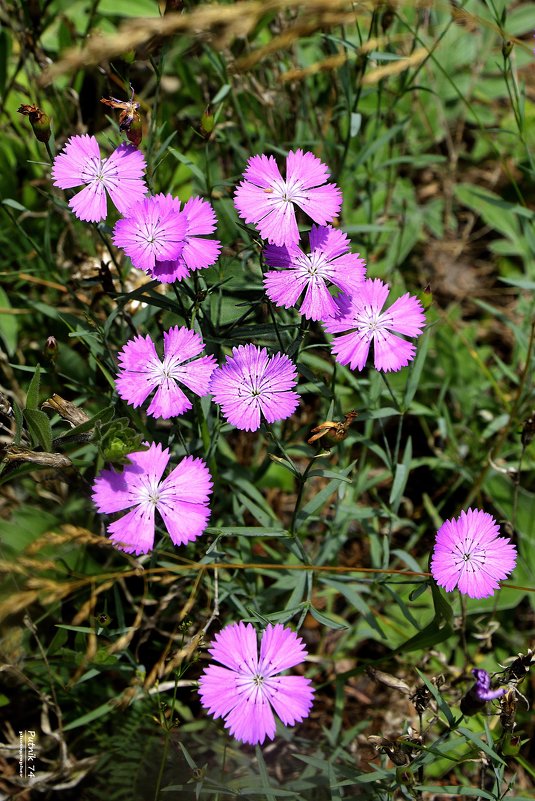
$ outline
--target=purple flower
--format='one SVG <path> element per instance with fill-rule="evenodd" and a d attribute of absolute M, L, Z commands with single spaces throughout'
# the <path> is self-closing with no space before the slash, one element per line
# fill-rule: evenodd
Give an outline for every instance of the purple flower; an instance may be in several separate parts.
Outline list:
<path fill-rule="evenodd" d="M 344 295 L 339 300 L 343 315 L 325 321 L 325 328 L 330 333 L 343 335 L 335 338 L 332 347 L 333 353 L 340 364 L 349 366 L 352 370 L 364 368 L 372 341 L 374 346 L 374 365 L 377 370 L 396 371 L 407 365 L 414 357 L 415 349 L 413 344 L 398 336 L 394 332 L 413 337 L 418 336 L 425 323 L 425 318 L 420 301 L 407 293 L 395 301 L 386 311 L 382 312 L 390 287 L 378 279 L 367 279 L 361 285 L 358 291 L 350 296 Z"/>
<path fill-rule="evenodd" d="M 357 254 L 349 253 L 350 245 L 348 237 L 341 231 L 328 226 L 317 226 L 313 225 L 309 236 L 311 253 L 307 256 L 297 244 L 280 247 L 275 245 L 268 245 L 264 252 L 265 260 L 269 267 L 282 267 L 282 271 L 269 271 L 264 278 L 264 284 L 268 297 L 276 304 L 288 308 L 295 306 L 300 296 L 305 293 L 299 312 L 310 320 L 323 320 L 340 313 L 339 306 L 327 288 L 329 282 L 348 294 L 357 291 L 365 276 L 365 262 Z"/>
<path fill-rule="evenodd" d="M 219 665 L 209 665 L 199 679 L 202 704 L 215 718 L 223 717 L 225 726 L 234 737 L 240 741 L 254 745 L 263 743 L 266 738 L 274 739 L 276 726 L 273 709 L 284 725 L 293 725 L 307 717 L 313 702 L 313 691 L 310 680 L 302 676 L 278 676 L 280 672 L 296 665 L 306 658 L 307 653 L 302 641 L 294 632 L 280 624 L 275 625 L 269 624 L 262 635 L 259 658 L 256 632 L 252 625 L 241 622 L 228 626 L 216 635 L 215 642 L 208 652 Z"/>
<path fill-rule="evenodd" d="M 109 525 L 108 530 L 115 545 L 127 553 L 144 554 L 150 551 L 154 545 L 155 509 L 159 512 L 174 544 L 179 545 L 192 541 L 205 530 L 209 516 L 208 499 L 212 485 L 211 476 L 203 460 L 189 456 L 184 458 L 162 482 L 161 478 L 170 458 L 169 450 L 153 443 L 148 450 L 128 454 L 129 462 L 120 473 L 112 469 L 103 469 L 95 479 L 92 498 L 99 512 L 109 514 L 129 509 L 128 513 Z"/>
<path fill-rule="evenodd" d="M 486 702 L 498 698 L 505 694 L 506 688 L 502 687 L 495 690 L 490 690 L 490 675 L 483 669 L 475 669 L 471 670 L 476 680 L 473 689 L 474 694 L 479 701 Z"/>
<path fill-rule="evenodd" d="M 499 528 L 492 515 L 477 509 L 470 509 L 466 512 L 462 511 L 459 518 L 445 521 L 437 533 L 431 564 L 431 573 L 436 582 L 448 591 L 453 591 L 456 587 L 470 597 L 478 599 L 491 596 L 499 586 L 498 581 L 507 577 L 514 568 L 516 561 L 516 549 L 508 538 L 499 537 Z"/>
<path fill-rule="evenodd" d="M 299 150 L 288 152 L 286 163 L 286 180 L 283 179 L 273 156 L 257 155 L 249 159 L 242 183 L 236 189 L 234 201 L 239 214 L 246 222 L 256 224 L 261 236 L 277 246 L 290 245 L 299 241 L 299 233 L 295 216 L 294 203 L 317 223 L 323 226 L 334 219 L 340 210 L 342 198 L 340 189 L 334 184 L 326 182 L 329 176 L 328 168 L 312 153 Z"/>
<path fill-rule="evenodd" d="M 148 190 L 142 177 L 146 166 L 143 154 L 130 144 L 123 143 L 106 159 L 101 159 L 99 146 L 95 137 L 87 135 L 72 136 L 67 142 L 63 150 L 54 160 L 52 171 L 55 186 L 65 189 L 77 187 L 83 184 L 84 188 L 70 199 L 69 204 L 75 215 L 83 221 L 98 222 L 106 218 L 107 214 L 106 190 L 120 213 L 125 215 L 131 206 L 142 198 Z"/>
<path fill-rule="evenodd" d="M 113 241 L 116 246 L 123 248 L 135 267 L 151 273 L 157 261 L 174 261 L 180 257 L 184 249 L 187 224 L 186 216 L 182 213 L 177 214 L 172 197 L 160 195 L 150 197 L 136 203 L 128 210 L 128 216 L 117 221 L 113 235 Z"/>
<path fill-rule="evenodd" d="M 502 697 L 507 691 L 504 686 L 495 690 L 490 690 L 491 680 L 489 674 L 483 669 L 476 669 L 471 670 L 475 678 L 475 683 L 463 697 L 460 703 L 460 708 L 463 714 L 468 715 L 474 715 L 481 711 L 485 706 L 486 702 Z"/>
<path fill-rule="evenodd" d="M 186 228 L 184 238 L 184 246 L 179 257 L 173 260 L 158 260 L 150 272 L 152 277 L 164 283 L 170 283 L 185 278 L 193 271 L 206 268 L 214 264 L 218 257 L 220 250 L 220 241 L 203 237 L 215 231 L 217 223 L 215 213 L 209 202 L 199 197 L 193 197 L 185 203 L 183 210 L 180 209 L 180 200 L 171 196 L 157 195 L 160 201 L 171 207 L 175 213 L 185 216 Z"/>
<path fill-rule="evenodd" d="M 249 344 L 233 348 L 232 356 L 228 356 L 225 364 L 218 368 L 212 375 L 209 391 L 214 397 L 214 401 L 220 405 L 227 420 L 238 428 L 247 431 L 257 431 L 261 422 L 261 414 L 270 423 L 287 418 L 294 412 L 299 402 L 299 395 L 292 390 L 297 382 L 297 375 L 294 364 L 286 355 L 279 353 L 269 358 L 266 349 Z"/>
<path fill-rule="evenodd" d="M 141 405 L 155 388 L 156 392 L 147 410 L 147 414 L 157 418 L 168 418 L 180 415 L 192 408 L 192 404 L 178 384 L 183 384 L 197 396 L 207 395 L 210 378 L 217 365 L 213 356 L 203 356 L 198 358 L 204 346 L 201 336 L 195 332 L 184 327 L 175 326 L 164 333 L 164 359 L 160 359 L 150 336 L 137 336 L 127 342 L 119 354 L 120 370 L 116 379 L 116 387 L 120 397 L 135 408 Z"/>

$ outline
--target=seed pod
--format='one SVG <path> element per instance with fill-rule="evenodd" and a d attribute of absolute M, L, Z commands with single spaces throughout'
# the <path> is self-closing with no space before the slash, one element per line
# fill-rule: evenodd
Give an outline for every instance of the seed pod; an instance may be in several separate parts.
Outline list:
<path fill-rule="evenodd" d="M 38 107 L 34 105 L 23 104 L 18 108 L 18 112 L 28 117 L 34 133 L 37 140 L 43 143 L 47 143 L 49 140 L 51 132 L 50 121 L 51 123 L 50 117 Z"/>

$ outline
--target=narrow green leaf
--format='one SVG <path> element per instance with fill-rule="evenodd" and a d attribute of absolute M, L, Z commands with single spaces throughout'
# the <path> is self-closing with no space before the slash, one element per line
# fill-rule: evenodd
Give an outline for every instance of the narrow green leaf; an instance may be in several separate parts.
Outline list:
<path fill-rule="evenodd" d="M 0 313 L 0 335 L 4 342 L 8 354 L 11 358 L 16 350 L 18 339 L 18 323 L 15 315 L 9 313 L 11 306 L 6 292 L 0 286 L 0 312 L 6 313 Z"/>
<path fill-rule="evenodd" d="M 52 433 L 49 419 L 46 413 L 40 410 L 26 408 L 23 412 L 24 418 L 32 438 L 33 445 L 39 445 L 45 452 L 52 453 Z"/>
<path fill-rule="evenodd" d="M 311 616 L 319 623 L 324 626 L 333 630 L 341 630 L 350 628 L 348 624 L 337 621 L 318 611 L 318 610 L 311 606 L 309 609 Z"/>
<path fill-rule="evenodd" d="M 477 746 L 481 750 L 491 757 L 493 761 L 503 763 L 501 764 L 506 764 L 504 760 L 498 755 L 491 745 L 482 740 L 477 734 L 466 728 L 460 726 L 458 729 L 459 733 L 463 735 Z"/>
<path fill-rule="evenodd" d="M 68 723 L 62 727 L 64 731 L 72 730 L 86 725 L 91 722 L 111 713 L 117 710 L 117 706 L 113 698 L 112 700 L 106 702 L 98 707 Z"/>
<path fill-rule="evenodd" d="M 33 377 L 28 388 L 26 402 L 26 409 L 37 410 L 39 405 L 40 376 L 40 365 L 38 364 L 35 369 Z"/>
<path fill-rule="evenodd" d="M 169 150 L 179 162 L 183 164 L 190 169 L 193 174 L 199 181 L 202 187 L 205 187 L 206 180 L 203 172 L 186 156 L 174 148 L 170 146 Z"/>

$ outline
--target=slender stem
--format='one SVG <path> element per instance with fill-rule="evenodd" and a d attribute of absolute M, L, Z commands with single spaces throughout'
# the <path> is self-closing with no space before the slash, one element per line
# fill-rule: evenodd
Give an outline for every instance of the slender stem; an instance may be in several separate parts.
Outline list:
<path fill-rule="evenodd" d="M 291 535 L 295 535 L 295 529 L 297 518 L 302 500 L 303 494 L 309 471 L 317 459 L 312 458 L 304 471 L 298 479 L 299 487 L 291 523 L 290 530 Z"/>
<path fill-rule="evenodd" d="M 165 738 L 163 751 L 158 775 L 155 790 L 154 801 L 159 801 L 160 791 L 168 753 L 170 740 L 170 733 L 168 729 L 165 729 L 164 736 Z"/>

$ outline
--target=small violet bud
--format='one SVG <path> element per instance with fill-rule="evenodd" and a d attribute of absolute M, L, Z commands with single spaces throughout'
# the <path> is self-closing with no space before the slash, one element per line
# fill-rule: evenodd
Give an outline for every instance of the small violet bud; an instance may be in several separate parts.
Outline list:
<path fill-rule="evenodd" d="M 493 690 L 490 689 L 491 680 L 487 671 L 478 668 L 471 670 L 475 678 L 475 683 L 461 700 L 460 706 L 461 712 L 466 715 L 472 715 L 476 714 L 484 708 L 486 702 L 502 697 L 506 691 L 504 687 Z"/>

